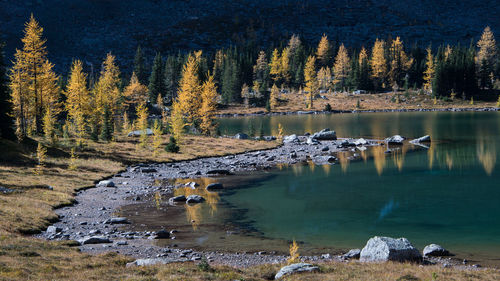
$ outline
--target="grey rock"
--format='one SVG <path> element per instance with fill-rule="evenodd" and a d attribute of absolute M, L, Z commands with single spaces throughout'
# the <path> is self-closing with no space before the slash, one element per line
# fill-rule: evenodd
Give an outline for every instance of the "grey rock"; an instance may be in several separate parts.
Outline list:
<path fill-rule="evenodd" d="M 423 255 L 424 257 L 431 256 L 448 256 L 450 255 L 449 251 L 442 247 L 442 246 L 435 244 L 430 244 L 425 247 L 423 251 Z"/>
<path fill-rule="evenodd" d="M 137 137 L 142 135 L 143 134 L 143 130 L 134 130 L 136 131 L 132 131 L 127 134 L 128 137 Z M 149 136 L 154 134 L 152 130 L 148 128 L 148 129 L 145 130 L 145 134 Z"/>
<path fill-rule="evenodd" d="M 311 145 L 317 145 L 319 144 L 318 140 L 312 137 L 308 137 L 306 141 L 306 144 Z"/>
<path fill-rule="evenodd" d="M 245 139 L 245 140 L 249 138 L 249 136 L 247 134 L 243 133 L 239 133 L 235 135 L 234 138 L 239 139 Z"/>
<path fill-rule="evenodd" d="M 329 151 L 329 147 L 327 146 L 325 146 L 320 150 L 322 151 L 326 152 L 324 151 Z"/>
<path fill-rule="evenodd" d="M 216 190 L 223 189 L 223 185 L 220 183 L 212 183 L 206 186 L 206 190 Z"/>
<path fill-rule="evenodd" d="M 46 232 L 50 234 L 54 234 L 62 231 L 62 228 L 54 226 L 49 226 L 46 231 Z"/>
<path fill-rule="evenodd" d="M 176 196 L 169 199 L 170 204 L 171 203 L 180 202 L 184 202 L 186 201 L 186 197 L 183 195 L 178 195 L 180 196 Z"/>
<path fill-rule="evenodd" d="M 1 186 L 0 187 L 0 193 L 7 194 L 11 193 L 15 191 L 16 190 L 8 188 Z"/>
<path fill-rule="evenodd" d="M 396 145 L 401 145 L 405 139 L 405 138 L 399 135 L 395 135 L 390 137 L 389 137 L 385 139 L 386 143 Z"/>
<path fill-rule="evenodd" d="M 202 196 L 196 195 L 189 195 L 186 199 L 186 203 L 200 203 L 205 201 L 205 200 Z"/>
<path fill-rule="evenodd" d="M 179 261 L 180 260 L 172 260 L 164 258 L 150 258 L 146 259 L 138 259 L 133 262 L 129 263 L 126 264 L 126 267 L 139 266 L 149 266 L 159 264 L 166 264 Z"/>
<path fill-rule="evenodd" d="M 287 275 L 298 273 L 319 271 L 319 268 L 310 264 L 306 263 L 297 263 L 282 267 L 279 271 L 275 276 L 275 280 L 279 279 Z"/>
<path fill-rule="evenodd" d="M 141 171 L 143 173 L 156 173 L 157 171 L 156 169 L 152 168 L 142 168 Z"/>
<path fill-rule="evenodd" d="M 337 139 L 336 132 L 329 129 L 329 128 L 325 128 L 327 129 L 324 129 L 319 132 L 314 133 L 312 136 L 313 139 L 322 140 L 335 140 Z"/>
<path fill-rule="evenodd" d="M 126 241 L 119 241 L 115 243 L 117 244 L 115 245 L 121 246 L 128 245 L 128 242 Z"/>
<path fill-rule="evenodd" d="M 100 181 L 98 184 L 98 186 L 107 187 L 115 187 L 115 183 L 113 181 L 109 180 L 103 180 L 104 181 Z"/>
<path fill-rule="evenodd" d="M 359 259 L 360 257 L 361 250 L 359 249 L 352 249 L 350 250 L 345 254 L 341 256 L 345 259 Z"/>
<path fill-rule="evenodd" d="M 293 134 L 292 135 L 286 136 L 283 138 L 283 143 L 285 144 L 292 143 L 296 143 L 300 142 L 300 141 L 297 136 L 298 135 Z"/>
<path fill-rule="evenodd" d="M 355 143 L 353 144 L 357 146 L 366 145 L 368 142 L 363 138 L 358 138 L 360 139 L 356 139 L 353 143 Z"/>
<path fill-rule="evenodd" d="M 322 254 L 321 257 L 323 259 L 331 259 L 331 255 L 328 253 L 326 254 Z"/>
<path fill-rule="evenodd" d="M 86 237 L 78 241 L 83 245 L 90 244 L 95 244 L 108 243 L 112 243 L 112 241 L 108 238 L 104 236 L 93 236 L 89 237 Z"/>
<path fill-rule="evenodd" d="M 399 261 L 401 262 L 410 261 L 422 261 L 422 256 L 418 250 L 405 238 L 398 238 L 398 239 L 387 237 L 382 237 L 376 236 L 370 239 L 369 239 L 366 245 L 362 250 L 360 254 L 360 261 L 367 262 Z"/>
<path fill-rule="evenodd" d="M 127 218 L 123 217 L 114 217 L 116 218 L 111 218 L 105 221 L 105 224 L 130 224 L 130 223 Z"/>

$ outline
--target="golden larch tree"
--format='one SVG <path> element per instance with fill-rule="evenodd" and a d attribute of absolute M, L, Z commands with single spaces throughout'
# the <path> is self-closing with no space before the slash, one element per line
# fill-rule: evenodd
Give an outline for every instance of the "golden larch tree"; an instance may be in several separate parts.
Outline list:
<path fill-rule="evenodd" d="M 316 55 L 318 62 L 320 66 L 327 66 L 330 62 L 330 45 L 327 37 L 324 33 L 319 43 L 317 48 Z"/>
<path fill-rule="evenodd" d="M 271 109 L 276 109 L 277 105 L 278 107 L 278 102 L 279 90 L 275 83 L 273 86 L 272 86 L 269 98 L 269 104 Z"/>
<path fill-rule="evenodd" d="M 142 147 L 146 147 L 148 138 L 147 130 L 148 128 L 148 118 L 149 116 L 146 104 L 144 103 L 140 103 L 136 108 L 136 116 L 137 114 L 136 127 L 139 131 L 140 129 L 140 139 L 139 146 Z"/>
<path fill-rule="evenodd" d="M 278 49 L 274 49 L 272 54 L 271 61 L 269 64 L 270 72 L 269 72 L 271 76 L 275 83 L 276 83 L 280 80 L 281 76 L 281 61 Z"/>
<path fill-rule="evenodd" d="M 110 53 L 108 53 L 102 65 L 100 76 L 94 90 L 96 98 L 96 108 L 97 112 L 103 114 L 104 110 L 106 106 L 110 109 L 113 116 L 112 116 L 115 121 L 115 115 L 121 113 L 121 93 L 119 87 L 120 81 L 120 71 L 117 65 L 115 56 Z"/>
<path fill-rule="evenodd" d="M 198 51 L 193 54 L 190 54 L 183 68 L 179 85 L 177 98 L 174 102 L 178 107 L 189 125 L 194 124 L 199 120 L 199 113 L 201 105 L 200 90 L 201 89 L 200 82 L 198 75 L 199 66 L 199 62 L 201 58 L 201 51 Z"/>
<path fill-rule="evenodd" d="M 390 64 L 390 68 L 389 75 L 390 81 L 395 88 L 400 87 L 403 82 L 405 76 L 413 63 L 413 59 L 408 57 L 404 50 L 403 43 L 398 36 L 396 39 L 392 41 L 391 46 L 389 50 Z"/>
<path fill-rule="evenodd" d="M 476 62 L 478 66 L 482 63 L 483 59 L 493 70 L 494 65 L 496 62 L 497 54 L 498 52 L 494 35 L 490 27 L 488 25 L 484 30 L 479 41 L 477 42 L 478 50 L 476 58 Z"/>
<path fill-rule="evenodd" d="M 360 67 L 362 65 L 364 61 L 368 59 L 368 55 L 367 50 L 363 47 L 362 46 L 360 53 L 359 52 L 358 63 Z"/>
<path fill-rule="evenodd" d="M 141 103 L 146 103 L 148 98 L 148 88 L 140 83 L 136 74 L 133 72 L 128 86 L 125 88 L 123 93 L 125 105 L 125 109 L 129 109 L 129 108 Z"/>
<path fill-rule="evenodd" d="M 202 104 L 200 108 L 200 112 L 199 114 L 201 117 L 200 129 L 203 134 L 209 135 L 215 132 L 217 125 L 215 115 L 217 108 L 217 100 L 218 96 L 217 89 L 215 84 L 213 75 L 208 75 L 208 79 L 203 83 L 201 93 Z"/>
<path fill-rule="evenodd" d="M 344 89 L 345 83 L 351 69 L 351 65 L 347 50 L 344 46 L 344 44 L 341 44 L 337 55 L 335 59 L 334 70 L 334 74 L 335 78 L 334 82 L 339 85 L 342 90 Z"/>
<path fill-rule="evenodd" d="M 426 62 L 426 69 L 424 72 L 424 89 L 428 91 L 432 91 L 432 81 L 434 78 L 435 69 L 434 62 L 434 58 L 432 54 L 432 50 L 429 46 L 426 50 L 427 51 Z"/>
<path fill-rule="evenodd" d="M 329 67 L 323 67 L 318 71 L 317 76 L 317 78 L 319 89 L 324 90 L 328 90 L 331 88 L 332 84 L 332 76 L 331 71 Z"/>
<path fill-rule="evenodd" d="M 289 48 L 284 48 L 281 54 L 280 61 L 280 76 L 283 80 L 283 81 L 287 86 L 290 81 L 290 73 Z"/>
<path fill-rule="evenodd" d="M 69 119 L 72 123 L 75 131 L 78 145 L 82 145 L 86 132 L 86 128 L 89 124 L 89 117 L 95 109 L 92 108 L 93 104 L 93 100 L 87 88 L 87 76 L 83 71 L 82 61 L 78 60 L 74 60 L 70 70 L 69 79 L 66 91 L 66 101 L 65 105 L 68 112 Z"/>
<path fill-rule="evenodd" d="M 10 101 L 13 106 L 12 110 L 16 123 L 16 134 L 19 140 L 21 140 L 28 134 L 28 125 L 30 121 L 30 101 L 29 78 L 24 68 L 24 62 L 22 58 L 23 54 L 20 50 L 16 50 L 14 64 L 10 70 L 9 79 L 10 83 L 9 84 L 11 95 Z"/>
<path fill-rule="evenodd" d="M 308 96 L 307 107 L 311 109 L 313 108 L 313 98 L 316 93 L 318 88 L 318 84 L 317 79 L 315 67 L 316 59 L 314 56 L 309 56 L 306 62 L 304 69 L 304 76 L 305 86 L 304 90 L 307 92 Z"/>
<path fill-rule="evenodd" d="M 384 82 L 387 75 L 387 63 L 384 52 L 385 44 L 383 40 L 376 39 L 372 50 L 372 54 L 371 58 L 370 63 L 372 70 L 372 77 L 377 81 L 379 85 Z"/>

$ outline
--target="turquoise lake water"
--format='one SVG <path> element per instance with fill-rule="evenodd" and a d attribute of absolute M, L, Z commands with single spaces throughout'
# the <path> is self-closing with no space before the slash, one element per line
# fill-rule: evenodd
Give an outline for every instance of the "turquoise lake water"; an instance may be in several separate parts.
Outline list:
<path fill-rule="evenodd" d="M 385 155 L 383 147 L 368 150 L 363 161 L 351 161 L 341 157 L 340 164 L 329 166 L 286 166 L 267 173 L 261 180 L 245 181 L 230 193 L 221 195 L 221 200 L 243 212 L 234 221 L 249 224 L 266 237 L 289 240 L 296 239 L 310 245 L 345 249 L 362 247 L 371 236 L 380 235 L 406 237 L 421 249 L 427 244 L 434 243 L 440 244 L 451 251 L 473 259 L 500 260 L 500 172 L 496 162 L 500 157 L 500 112 L 425 112 L 421 113 L 376 113 L 317 115 L 302 115 L 230 118 L 220 120 L 221 132 L 228 134 L 252 131 L 251 126 L 258 133 L 261 123 L 265 134 L 275 134 L 279 123 L 283 126 L 286 134 L 318 131 L 327 127 L 337 131 L 339 137 L 361 137 L 383 138 L 395 134 L 400 134 L 409 138 L 430 134 L 433 141 L 428 149 L 414 149 L 408 145 L 396 153 Z"/>

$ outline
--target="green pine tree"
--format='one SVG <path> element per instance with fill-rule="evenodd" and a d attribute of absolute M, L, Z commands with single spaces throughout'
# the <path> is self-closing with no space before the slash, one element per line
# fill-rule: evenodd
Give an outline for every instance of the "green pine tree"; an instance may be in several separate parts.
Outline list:
<path fill-rule="evenodd" d="M 154 59 L 152 70 L 149 80 L 149 84 L 148 88 L 149 92 L 149 103 L 153 103 L 157 100 L 158 94 L 165 95 L 164 77 L 163 72 L 163 60 L 161 54 L 157 53 Z"/>
<path fill-rule="evenodd" d="M 146 85 L 147 83 L 147 71 L 145 65 L 145 60 L 144 53 L 140 46 L 138 46 L 136 52 L 134 59 L 134 68 L 133 70 L 137 76 L 137 77 L 139 81 L 142 85 Z"/>
<path fill-rule="evenodd" d="M 104 106 L 104 114 L 101 128 L 100 139 L 105 141 L 109 141 L 112 139 L 113 133 L 113 128 L 111 116 L 111 112 L 108 106 Z"/>

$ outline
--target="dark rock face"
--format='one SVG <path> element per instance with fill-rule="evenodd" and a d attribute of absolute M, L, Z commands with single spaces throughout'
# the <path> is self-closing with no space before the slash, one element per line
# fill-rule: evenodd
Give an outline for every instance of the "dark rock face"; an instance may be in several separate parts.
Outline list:
<path fill-rule="evenodd" d="M 155 231 L 154 238 L 155 239 L 165 239 L 170 238 L 170 233 L 168 231 L 164 230 L 160 230 L 156 232 Z"/>
<path fill-rule="evenodd" d="M 370 239 L 369 239 L 366 245 L 362 250 L 360 254 L 360 261 L 367 262 L 374 262 L 397 261 L 401 262 L 412 261 L 422 261 L 422 256 L 418 250 L 405 238 L 400 238 L 396 239 L 388 237 L 382 237 L 376 236 Z"/>
<path fill-rule="evenodd" d="M 428 245 L 424 248 L 423 253 L 424 257 L 431 256 L 449 256 L 450 254 L 450 252 L 441 246 L 436 244 L 431 244 L 429 245 Z"/>

